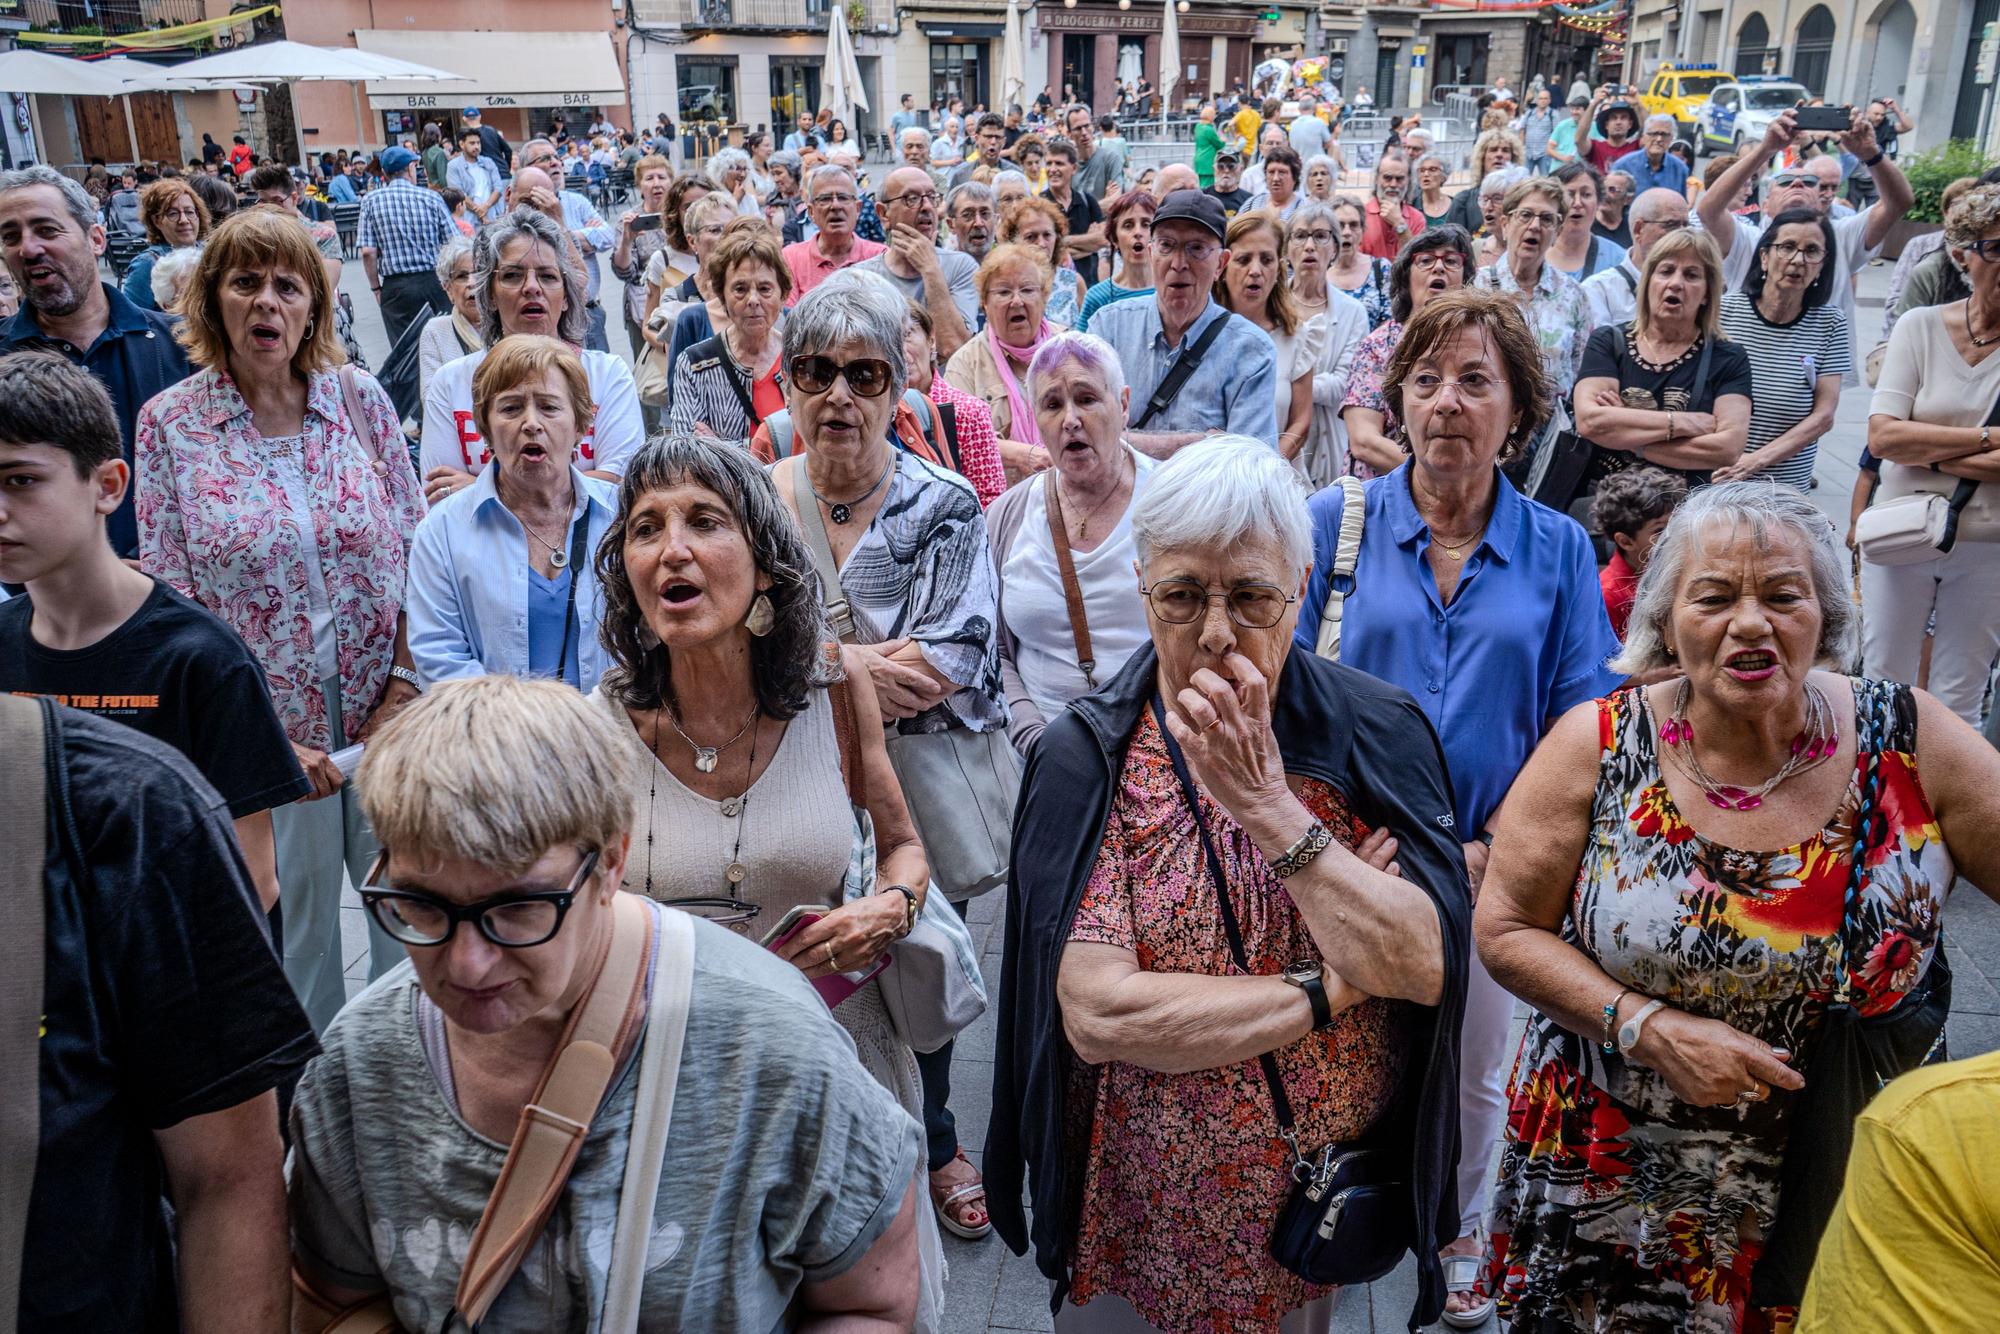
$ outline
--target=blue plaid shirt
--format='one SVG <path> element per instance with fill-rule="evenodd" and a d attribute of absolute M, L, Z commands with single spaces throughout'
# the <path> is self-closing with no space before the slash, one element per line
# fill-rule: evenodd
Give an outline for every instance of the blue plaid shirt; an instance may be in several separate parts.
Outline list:
<path fill-rule="evenodd" d="M 440 195 L 400 177 L 363 198 L 357 242 L 362 249 L 374 249 L 378 255 L 378 273 L 384 277 L 432 271 L 442 244 L 459 234 Z"/>

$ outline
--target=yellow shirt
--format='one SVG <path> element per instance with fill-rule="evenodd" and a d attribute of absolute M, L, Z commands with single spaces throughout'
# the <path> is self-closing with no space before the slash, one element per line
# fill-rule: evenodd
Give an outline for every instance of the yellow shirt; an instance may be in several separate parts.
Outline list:
<path fill-rule="evenodd" d="M 1825 1334 L 1866 1329 L 1870 1334 L 1925 1334 L 1992 1326 L 1975 1313 L 2000 1286 L 2000 1052 L 1913 1071 L 1890 1084 L 1858 1119 L 1842 1197 L 1823 1239 L 1796 1327 L 1797 1334 Z"/>
<path fill-rule="evenodd" d="M 1263 122 L 1262 114 L 1252 107 L 1244 106 L 1236 114 L 1231 123 L 1241 141 L 1240 147 L 1246 155 L 1254 152 L 1256 147 Z"/>

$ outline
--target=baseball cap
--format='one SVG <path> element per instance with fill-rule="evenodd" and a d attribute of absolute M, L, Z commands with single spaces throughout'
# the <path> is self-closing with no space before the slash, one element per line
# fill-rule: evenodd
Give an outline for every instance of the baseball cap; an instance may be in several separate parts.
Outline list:
<path fill-rule="evenodd" d="M 1241 163 L 1242 157 L 1241 152 L 1233 146 L 1224 146 L 1217 149 L 1214 160 L 1219 162 L 1225 159 Z"/>
<path fill-rule="evenodd" d="M 468 106 L 463 109 L 462 113 L 462 117 L 467 118 L 476 118 L 481 117 L 482 113 L 481 108 L 474 106 Z"/>
<path fill-rule="evenodd" d="M 1179 220 L 1194 222 L 1212 232 L 1218 240 L 1226 239 L 1227 219 L 1221 204 L 1217 199 L 1199 190 L 1183 189 L 1169 192 L 1157 207 L 1152 219 L 1152 227 L 1155 231 L 1165 222 Z"/>
<path fill-rule="evenodd" d="M 398 145 L 387 149 L 381 154 L 380 161 L 384 176 L 394 176 L 405 170 L 412 164 L 418 160 L 416 154 Z"/>

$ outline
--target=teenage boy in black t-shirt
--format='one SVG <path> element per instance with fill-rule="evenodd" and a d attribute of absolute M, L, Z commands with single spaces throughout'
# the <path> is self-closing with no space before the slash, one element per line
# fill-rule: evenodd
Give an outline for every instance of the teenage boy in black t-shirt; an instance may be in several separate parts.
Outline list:
<path fill-rule="evenodd" d="M 0 361 L 0 582 L 25 583 L 28 595 L 0 604 L 0 692 L 52 696 L 57 702 L 131 726 L 186 755 L 225 801 L 254 884 L 268 912 L 278 893 L 271 809 L 307 795 L 310 787 L 272 705 L 261 668 L 237 635 L 209 612 L 117 558 L 106 537 L 106 517 L 120 505 L 130 481 L 110 400 L 94 376 L 49 353 L 22 353 Z"/>

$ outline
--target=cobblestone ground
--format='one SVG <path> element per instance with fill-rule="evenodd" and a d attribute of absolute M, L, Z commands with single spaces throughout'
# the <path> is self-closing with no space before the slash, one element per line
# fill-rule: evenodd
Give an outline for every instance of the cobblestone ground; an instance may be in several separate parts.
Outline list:
<path fill-rule="evenodd" d="M 950 1269 L 946 1330 L 951 1334 L 996 1330 L 1050 1331 L 1048 1285 L 1027 1258 L 1014 1256 L 994 1237 L 968 1244 L 946 1235 L 945 1242 Z M 1949 911 L 1947 932 L 1953 943 L 1956 1008 L 1950 1021 L 1949 1040 L 1953 1054 L 1966 1057 L 2000 1047 L 2000 907 L 1962 883 Z M 991 1101 L 993 1020 L 990 1013 L 958 1040 L 953 1075 L 953 1107 L 966 1151 L 976 1164 L 982 1157 Z M 1844 393 L 1836 425 L 1819 451 L 1815 496 L 1844 532 L 1857 455 L 1866 435 L 1867 390 L 1855 389 Z M 1335 1319 L 1336 1334 L 1393 1334 L 1404 1329 L 1415 1295 L 1414 1262 L 1408 1262 L 1385 1279 L 1345 1293 Z M 387 353 L 382 324 L 357 260 L 346 265 L 341 287 L 353 297 L 358 331 L 371 363 Z M 997 893 L 975 902 L 970 918 L 989 978 L 998 978 L 1002 896 Z M 1879 263 L 1863 273 L 1858 290 L 1863 349 L 1871 345 L 1881 318 L 1890 267 Z M 358 902 L 350 893 L 343 919 L 350 993 L 359 989 L 366 976 L 367 946 Z M 611 348 L 630 355 L 616 305 L 620 290 L 601 256 Z"/>

